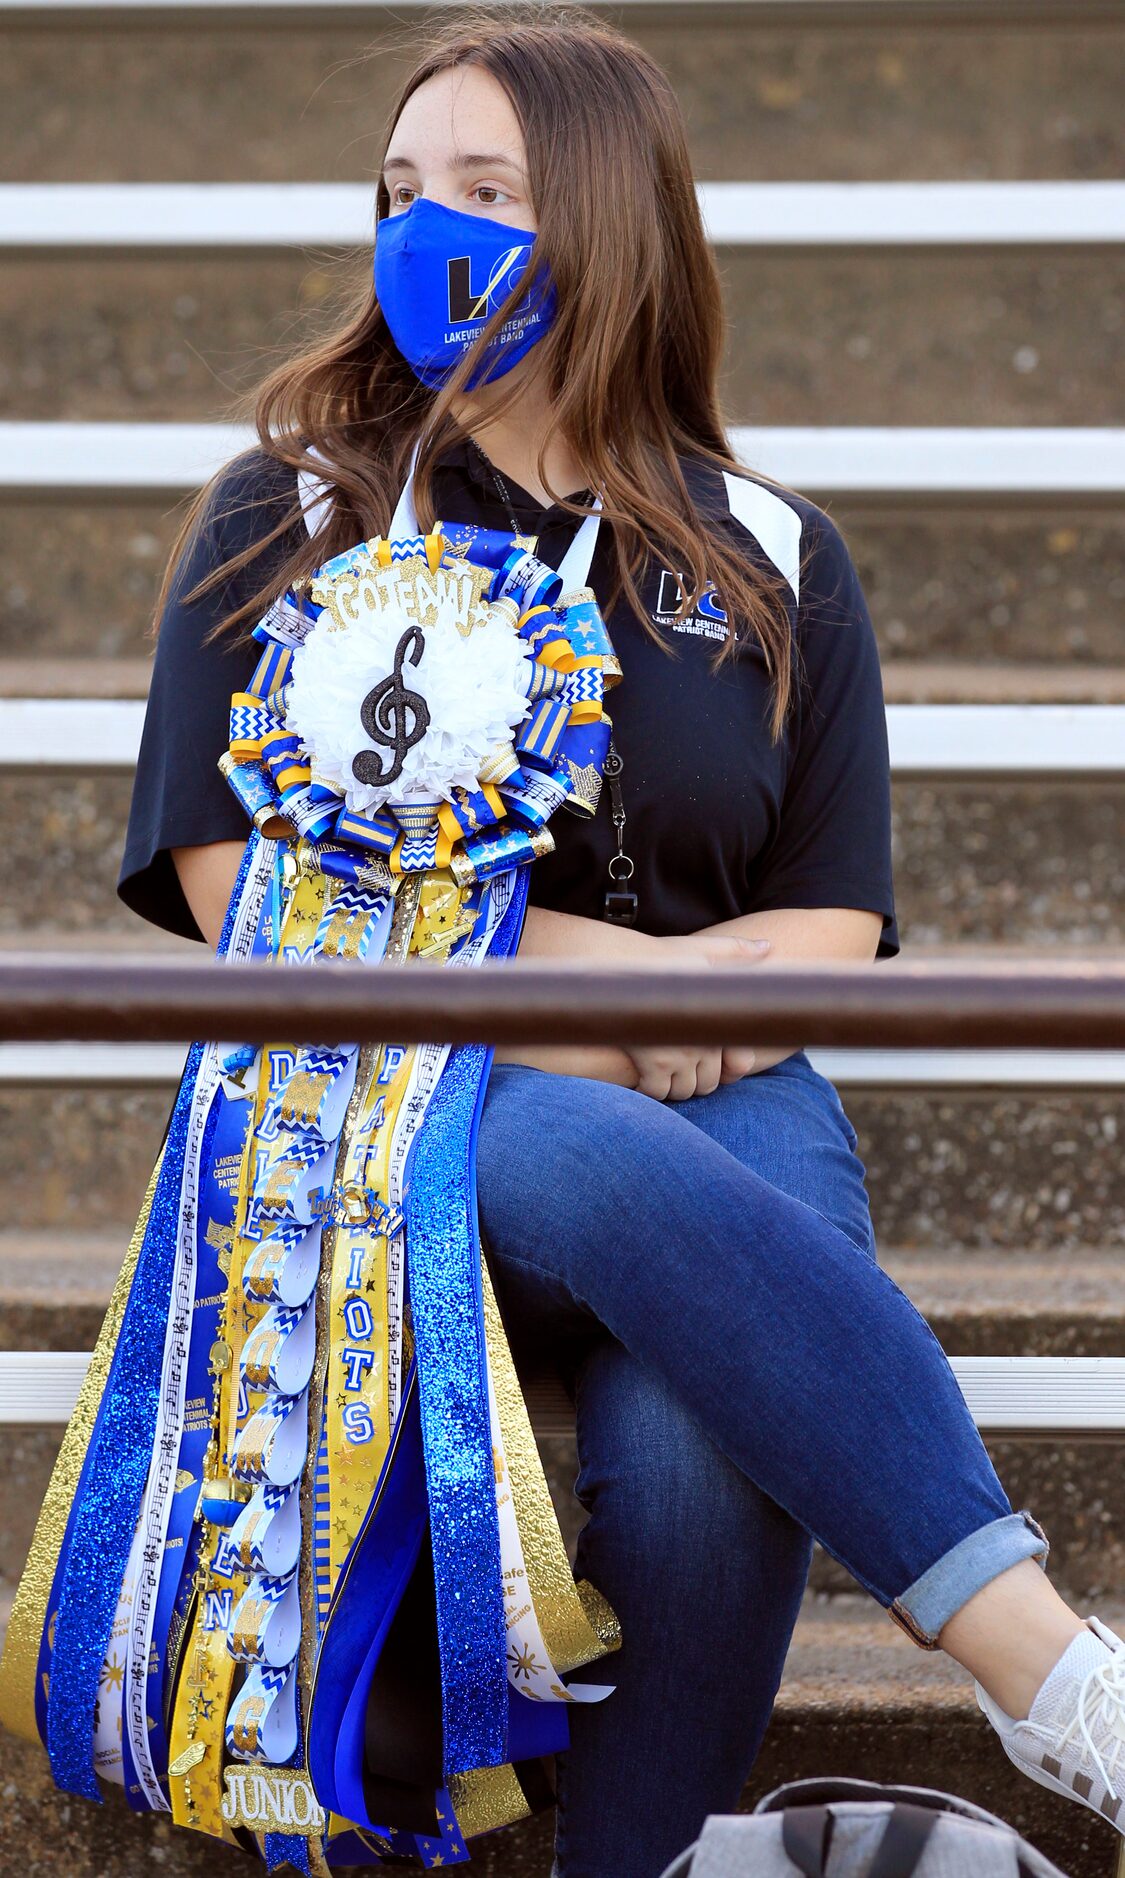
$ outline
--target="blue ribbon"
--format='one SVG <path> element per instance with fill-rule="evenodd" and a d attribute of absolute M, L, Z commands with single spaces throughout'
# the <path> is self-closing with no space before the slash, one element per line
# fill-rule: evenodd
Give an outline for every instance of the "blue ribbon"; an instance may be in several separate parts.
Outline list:
<path fill-rule="evenodd" d="M 53 1779 L 59 1788 L 99 1802 L 102 1796 L 92 1761 L 94 1718 L 99 1678 L 115 1615 L 122 1578 L 149 1469 L 156 1421 L 188 1118 L 204 1046 L 192 1044 L 170 1125 L 161 1171 L 90 1449 L 82 1494 L 76 1499 L 59 1596 L 47 1708 L 47 1747 Z"/>
<path fill-rule="evenodd" d="M 56 1569 L 50 1604 L 58 1610 L 49 1654 L 49 1691 L 41 1724 L 55 1785 L 100 1804 L 103 1795 L 93 1766 L 93 1731 L 99 1679 L 114 1620 L 121 1583 L 148 1474 L 157 1413 L 188 1120 L 203 1051 L 201 1042 L 191 1045 L 167 1131 L 162 1164 L 133 1281 Z M 218 949 L 222 956 L 230 942 L 234 913 L 261 837 L 252 833 L 243 856 Z"/>
<path fill-rule="evenodd" d="M 426 1518 L 425 1478 L 413 1361 L 406 1372 L 397 1426 L 367 1512 L 338 1581 L 326 1621 L 317 1663 L 308 1730 L 308 1765 L 321 1804 L 358 1824 L 376 1828 L 381 1822 L 370 1819 L 363 1787 L 364 1718 L 367 1698 L 380 1652 L 423 1542 Z"/>
<path fill-rule="evenodd" d="M 407 1265 L 429 1501 L 443 1693 L 444 1771 L 447 1776 L 509 1760 L 506 1638 L 489 1409 L 475 1178 L 476 1133 L 493 1055 L 492 1046 L 468 1045 L 452 1049 L 408 1158 L 405 1197 Z M 488 952 L 503 957 L 517 947 L 527 901 L 528 869 L 516 869 L 511 898 Z"/>

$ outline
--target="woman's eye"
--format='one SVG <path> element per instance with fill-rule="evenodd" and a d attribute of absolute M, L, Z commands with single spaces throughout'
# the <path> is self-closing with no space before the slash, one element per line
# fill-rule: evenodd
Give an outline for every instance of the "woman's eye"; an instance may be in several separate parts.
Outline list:
<path fill-rule="evenodd" d="M 390 201 L 392 207 L 409 207 L 416 193 L 411 185 L 397 184 L 390 190 Z"/>
<path fill-rule="evenodd" d="M 512 197 L 495 185 L 482 184 L 477 186 L 471 193 L 477 196 L 483 206 L 496 206 L 501 200 L 510 201 Z"/>

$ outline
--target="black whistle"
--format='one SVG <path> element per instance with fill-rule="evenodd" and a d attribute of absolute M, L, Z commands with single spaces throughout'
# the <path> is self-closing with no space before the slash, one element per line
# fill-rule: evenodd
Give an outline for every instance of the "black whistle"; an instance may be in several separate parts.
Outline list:
<path fill-rule="evenodd" d="M 638 897 L 635 892 L 623 889 L 608 889 L 605 895 L 603 918 L 609 922 L 626 926 L 635 926 L 638 913 Z"/>

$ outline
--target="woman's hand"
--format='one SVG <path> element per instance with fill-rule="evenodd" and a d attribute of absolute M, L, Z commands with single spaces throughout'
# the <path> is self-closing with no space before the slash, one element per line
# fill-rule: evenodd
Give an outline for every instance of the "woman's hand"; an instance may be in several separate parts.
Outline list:
<path fill-rule="evenodd" d="M 633 1087 L 657 1100 L 684 1101 L 695 1095 L 710 1094 L 718 1087 L 752 1073 L 757 1053 L 749 1046 L 661 1046 L 629 1047 L 627 1052 L 637 1068 L 638 1078 Z M 710 965 L 727 966 L 753 963 L 769 953 L 771 942 L 766 938 L 704 932 L 659 938 L 659 964 L 697 972 Z"/>
<path fill-rule="evenodd" d="M 714 965 L 751 964 L 767 955 L 773 942 L 763 935 L 705 931 L 693 934 L 659 937 L 603 921 L 530 906 L 519 949 L 520 957 L 585 961 L 619 968 L 667 966 L 698 972 Z M 496 1047 L 494 1062 L 523 1064 L 552 1073 L 583 1077 L 641 1090 L 659 1100 L 688 1098 L 751 1073 L 759 1054 L 747 1047 L 685 1049 L 681 1046 L 626 1049 L 618 1045 L 514 1044 Z"/>
<path fill-rule="evenodd" d="M 520 958 L 533 958 L 544 962 L 581 960 L 610 967 L 625 968 L 655 963 L 661 942 L 643 932 L 588 917 L 563 913 L 533 905 L 527 908 L 518 954 Z M 589 1045 L 516 1043 L 495 1047 L 493 1059 L 496 1063 L 515 1063 L 557 1074 L 576 1076 L 633 1088 L 638 1075 L 632 1058 L 615 1043 Z"/>

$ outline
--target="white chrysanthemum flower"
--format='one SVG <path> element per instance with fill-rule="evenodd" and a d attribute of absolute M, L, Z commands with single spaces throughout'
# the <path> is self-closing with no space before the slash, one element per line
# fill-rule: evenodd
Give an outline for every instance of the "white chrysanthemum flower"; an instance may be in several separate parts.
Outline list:
<path fill-rule="evenodd" d="M 528 655 L 509 618 L 500 610 L 490 612 L 464 636 L 448 616 L 422 631 L 423 648 L 417 665 L 407 658 L 400 668 L 403 688 L 424 698 L 430 721 L 423 735 L 407 749 L 401 773 L 389 785 L 358 780 L 352 762 L 359 752 L 372 751 L 386 768 L 392 764 L 392 750 L 371 738 L 360 717 L 365 698 L 393 671 L 397 646 L 414 624 L 398 607 L 371 605 L 343 630 L 326 611 L 293 655 L 286 715 L 287 727 L 299 736 L 316 778 L 338 792 L 352 811 L 363 813 L 421 795 L 451 799 L 453 787 L 476 788 L 481 767 L 498 742 L 506 741 L 527 712 Z M 415 722 L 408 707 L 402 722 L 409 738 Z"/>

